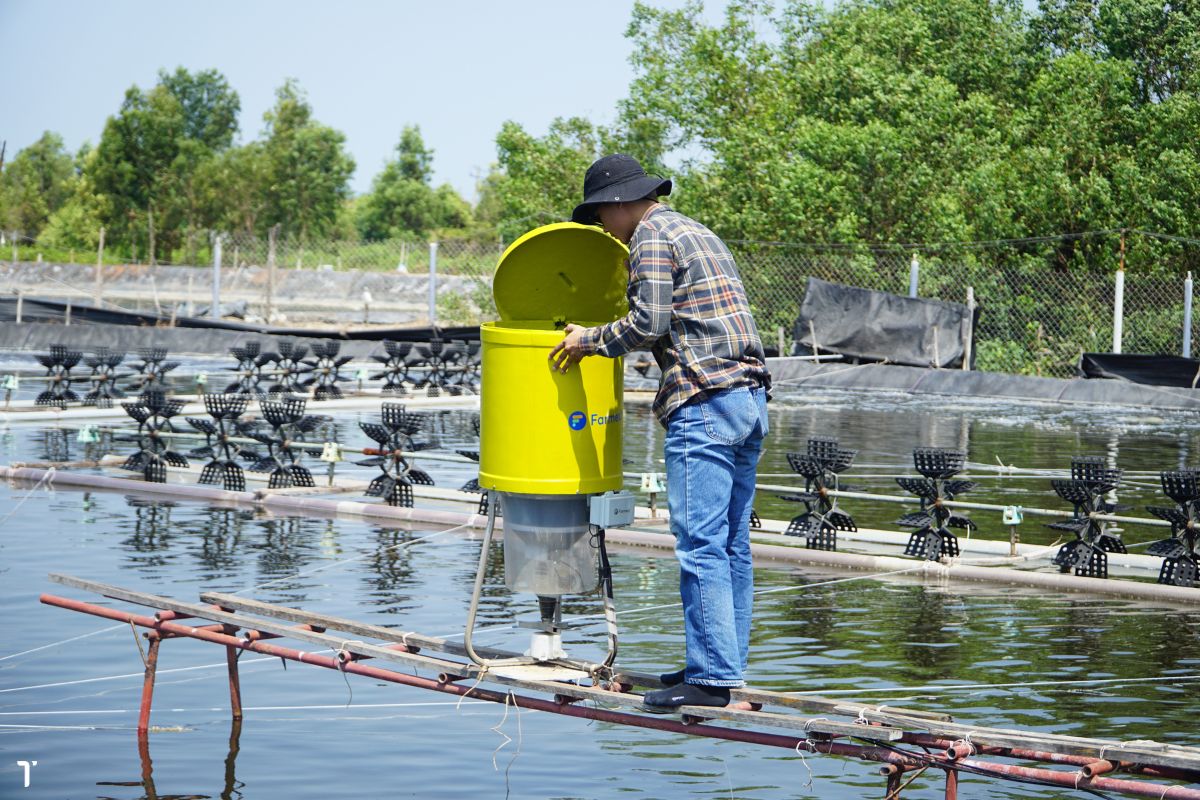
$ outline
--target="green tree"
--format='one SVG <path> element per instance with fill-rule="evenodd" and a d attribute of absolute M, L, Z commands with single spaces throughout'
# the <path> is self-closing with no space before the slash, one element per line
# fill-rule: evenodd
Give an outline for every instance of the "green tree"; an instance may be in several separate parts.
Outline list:
<path fill-rule="evenodd" d="M 98 151 L 85 144 L 74 159 L 76 177 L 70 183 L 71 194 L 62 205 L 51 214 L 37 240 L 39 245 L 48 248 L 64 250 L 91 250 L 97 248 L 99 241 L 99 231 L 107 217 L 106 198 L 97 192 L 92 176 Z"/>
<path fill-rule="evenodd" d="M 271 166 L 263 142 L 251 142 L 244 145 L 230 147 L 205 162 L 197 172 L 196 180 L 202 213 L 212 227 L 224 231 L 263 235 L 267 226 L 264 221 L 268 206 L 268 185 Z"/>
<path fill-rule="evenodd" d="M 237 118 L 240 108 L 240 98 L 220 73 L 212 69 L 191 73 L 179 66 L 173 73 L 159 71 L 159 86 L 167 90 L 178 102 L 184 119 L 178 152 L 169 174 L 173 202 L 160 224 L 162 228 L 177 231 L 184 244 L 183 258 L 189 263 L 195 263 L 198 256 L 198 247 L 206 237 L 205 230 L 217 224 L 223 214 L 214 211 L 199 179 L 206 167 L 216 156 L 230 147 L 238 128 Z"/>
<path fill-rule="evenodd" d="M 1162 101 L 1180 92 L 1200 90 L 1196 76 L 1200 68 L 1200 8 L 1194 4 L 1154 2 L 1147 0 L 1106 0 L 1099 4 L 1096 27 L 1109 57 L 1129 61 L 1133 67 L 1139 102 L 1146 103 Z"/>
<path fill-rule="evenodd" d="M 144 92 L 135 86 L 128 90 L 118 114 L 108 119 L 98 145 L 93 177 L 97 190 L 109 198 L 109 228 L 131 236 L 144 227 L 146 234 L 146 249 L 150 263 L 155 263 L 157 252 L 156 215 L 161 218 L 174 200 L 175 177 L 171 172 L 179 155 L 185 123 L 182 107 L 174 95 L 161 85 Z"/>
<path fill-rule="evenodd" d="M 433 151 L 425 145 L 417 126 L 404 127 L 396 150 L 396 155 L 374 179 L 371 192 L 360 200 L 356 209 L 356 225 L 360 235 L 368 240 L 407 235 L 422 235 L 439 228 L 465 228 L 471 221 L 470 207 L 449 184 L 435 189 L 431 186 Z"/>
<path fill-rule="evenodd" d="M 661 162 L 667 132 L 658 121 L 640 116 L 631 108 L 627 114 L 632 121 L 619 123 L 611 128 L 598 126 L 583 118 L 558 118 L 551 123 L 545 135 L 536 137 L 514 121 L 505 122 L 496 138 L 498 162 L 480 186 L 480 198 L 476 210 L 477 220 L 498 228 L 503 239 L 511 239 L 536 226 L 569 218 L 574 206 L 580 202 L 583 176 L 592 162 L 604 154 L 624 152 L 637 157 L 648 171 L 662 171 Z"/>
<path fill-rule="evenodd" d="M 159 73 L 159 84 L 172 94 L 179 103 L 183 117 L 183 137 L 202 145 L 210 151 L 217 152 L 230 147 L 238 129 L 237 117 L 240 111 L 240 98 L 222 74 L 213 68 L 192 74 L 182 67 L 178 67 L 172 74 L 162 69 Z"/>
<path fill-rule="evenodd" d="M 354 160 L 344 151 L 345 138 L 342 133 L 315 121 L 305 94 L 294 80 L 290 79 L 276 91 L 276 105 L 265 114 L 266 138 L 263 145 L 267 164 L 266 202 L 263 217 L 264 225 L 282 224 L 285 230 L 305 239 L 327 235 L 336 225 L 340 207 L 349 195 L 349 179 L 355 168 Z"/>
<path fill-rule="evenodd" d="M 60 136 L 47 130 L 37 141 L 20 151 L 4 168 L 0 176 L 0 224 L 4 229 L 21 231 L 25 236 L 36 237 L 46 224 L 49 217 L 65 203 L 71 194 L 75 171 L 72 158 L 66 151 Z"/>

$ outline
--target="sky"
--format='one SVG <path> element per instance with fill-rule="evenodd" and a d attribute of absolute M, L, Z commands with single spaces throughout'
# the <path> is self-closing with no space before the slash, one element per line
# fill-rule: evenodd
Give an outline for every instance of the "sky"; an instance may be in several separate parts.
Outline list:
<path fill-rule="evenodd" d="M 363 194 L 391 154 L 405 125 L 416 124 L 434 153 L 434 184 L 447 182 L 473 201 L 477 181 L 496 159 L 494 138 L 504 120 L 513 120 L 540 136 L 555 117 L 584 116 L 597 123 L 611 123 L 633 77 L 626 31 L 634 1 L 520 0 L 345 1 L 211 0 L 205 3 L 128 0 L 0 0 L 0 40 L 4 41 L 5 67 L 0 73 L 0 140 L 6 140 L 8 159 L 48 130 L 60 133 L 69 152 L 98 141 L 107 118 L 116 112 L 128 87 L 152 87 L 160 69 L 219 70 L 241 97 L 240 142 L 259 137 L 276 88 L 291 76 L 306 90 L 317 120 L 343 132 L 357 166 L 351 190 Z M 715 22 L 722 16 L 723 0 L 708 0 L 704 16 Z M 655 7 L 680 7 L 684 0 L 650 0 Z"/>

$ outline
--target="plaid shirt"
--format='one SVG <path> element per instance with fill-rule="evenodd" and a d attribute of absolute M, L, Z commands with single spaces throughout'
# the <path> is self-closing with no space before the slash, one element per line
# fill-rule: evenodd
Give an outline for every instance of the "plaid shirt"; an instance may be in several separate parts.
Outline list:
<path fill-rule="evenodd" d="M 653 409 L 664 428 L 672 412 L 696 396 L 706 392 L 741 386 L 771 386 L 764 352 L 733 257 L 723 242 L 705 226 L 662 205 L 652 207 L 638 224 L 630 243 L 628 298 L 629 314 L 615 322 L 586 330 L 582 342 L 585 351 L 615 358 L 640 348 L 650 348 L 663 376 Z"/>

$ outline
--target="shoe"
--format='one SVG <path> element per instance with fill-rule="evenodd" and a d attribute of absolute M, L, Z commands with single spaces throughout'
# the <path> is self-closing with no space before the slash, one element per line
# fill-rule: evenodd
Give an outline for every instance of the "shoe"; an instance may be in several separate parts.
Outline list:
<path fill-rule="evenodd" d="M 696 706 L 721 707 L 728 705 L 730 698 L 730 691 L 728 687 L 707 686 L 696 684 L 683 683 L 676 686 L 644 693 L 642 710 L 662 714 L 675 712 L 679 707 L 687 705 Z"/>
<path fill-rule="evenodd" d="M 680 669 L 673 672 L 660 674 L 660 680 L 664 687 L 672 687 L 684 683 L 685 677 L 685 669 Z"/>

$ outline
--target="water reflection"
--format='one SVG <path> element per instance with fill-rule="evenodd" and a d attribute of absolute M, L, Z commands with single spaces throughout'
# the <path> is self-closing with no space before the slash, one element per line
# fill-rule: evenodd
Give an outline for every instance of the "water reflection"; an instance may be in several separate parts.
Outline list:
<path fill-rule="evenodd" d="M 216 575 L 222 575 L 235 570 L 239 563 L 238 553 L 247 523 L 254 519 L 254 512 L 240 509 L 213 509 L 207 517 L 202 517 L 199 525 L 188 526 L 188 531 L 197 534 L 198 540 L 192 545 L 192 552 L 199 563 Z"/>
<path fill-rule="evenodd" d="M 405 529 L 374 526 L 371 535 L 372 552 L 366 562 L 368 569 L 362 577 L 362 582 L 366 585 L 371 603 L 384 613 L 397 614 L 410 610 L 413 604 L 411 590 L 418 581 L 413 561 L 414 556 L 409 545 L 416 537 L 415 532 Z"/>
<path fill-rule="evenodd" d="M 137 749 L 141 773 L 140 780 L 128 781 L 97 781 L 96 786 L 133 787 L 142 787 L 144 800 L 210 800 L 213 796 L 209 794 L 163 794 L 158 791 L 153 772 L 153 764 L 150 753 L 150 736 L 140 734 L 137 738 Z M 234 800 L 242 797 L 245 784 L 236 778 L 236 760 L 240 750 L 241 720 L 235 718 L 231 723 L 227 754 L 224 761 L 223 785 L 218 797 L 222 800 Z M 100 794 L 97 800 L 118 800 L 108 795 Z"/>
<path fill-rule="evenodd" d="M 150 566 L 160 566 L 166 562 L 164 555 L 169 551 L 174 537 L 171 528 L 171 519 L 172 509 L 178 504 L 168 501 L 152 501 L 127 495 L 126 502 L 133 513 L 125 518 L 124 524 L 133 528 L 124 542 L 125 546 L 137 553 L 160 554 L 153 558 L 131 556 L 130 560 L 139 568 Z"/>

